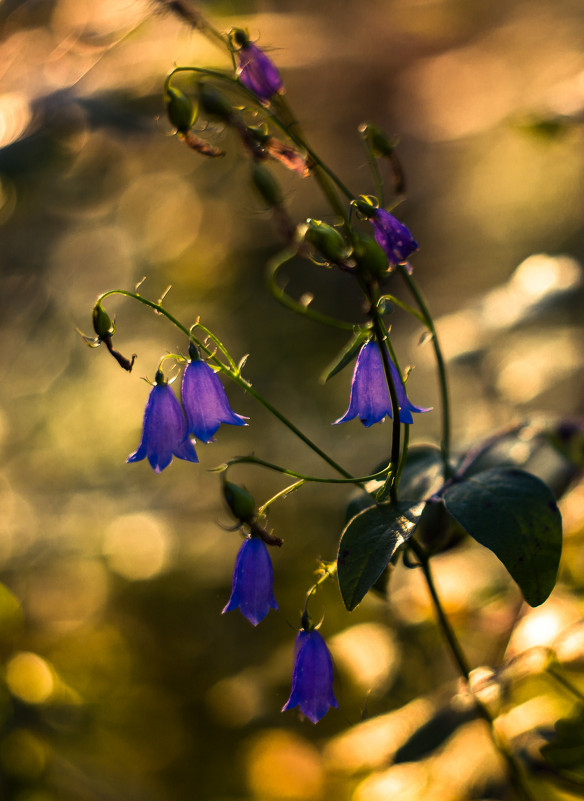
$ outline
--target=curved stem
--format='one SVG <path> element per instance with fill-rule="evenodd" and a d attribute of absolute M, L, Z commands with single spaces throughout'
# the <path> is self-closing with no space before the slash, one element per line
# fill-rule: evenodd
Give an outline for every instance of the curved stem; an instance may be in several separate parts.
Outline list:
<path fill-rule="evenodd" d="M 192 334 L 186 327 L 161 305 L 149 300 L 138 294 L 125 290 L 116 289 L 103 293 L 98 299 L 99 303 L 109 296 L 120 295 L 133 299 L 147 306 L 166 318 L 191 341 L 204 351 L 218 368 L 228 376 L 282 423 L 337 472 L 354 483 L 354 480 L 350 473 L 341 466 L 324 451 L 262 395 L 256 391 L 250 383 L 242 377 L 239 371 L 225 365 L 221 360 L 216 357 L 212 351 Z"/>
<path fill-rule="evenodd" d="M 291 310 L 317 322 L 336 328 L 349 331 L 354 331 L 355 325 L 329 316 L 316 311 L 296 301 L 283 291 L 276 281 L 276 275 L 280 268 L 294 257 L 298 252 L 294 249 L 287 249 L 276 255 L 270 262 L 268 266 L 268 286 L 275 299 Z"/>
<path fill-rule="evenodd" d="M 470 666 L 445 613 L 436 588 L 430 567 L 428 555 L 415 539 L 410 539 L 409 546 L 415 555 L 422 570 L 434 607 L 440 627 L 449 647 L 460 674 L 470 690 Z M 488 725 L 494 745 L 505 761 L 510 783 L 514 790 L 518 799 L 522 801 L 536 801 L 530 790 L 526 785 L 522 769 L 519 762 L 508 746 L 500 737 L 496 730 L 493 717 L 488 709 L 473 692 L 473 697 L 478 713 Z"/>
<path fill-rule="evenodd" d="M 299 479 L 304 483 L 348 484 L 356 484 L 361 487 L 363 483 L 374 480 L 378 480 L 387 476 L 390 466 L 387 467 L 382 470 L 370 475 L 344 478 L 340 479 L 311 476 L 297 472 L 254 456 L 233 457 L 217 470 L 222 470 L 237 464 L 253 464 L 264 467 L 291 477 Z"/>
<path fill-rule="evenodd" d="M 398 267 L 402 277 L 413 295 L 423 316 L 426 325 L 431 334 L 437 365 L 439 380 L 441 400 L 442 427 L 441 448 L 445 478 L 451 478 L 453 471 L 450 462 L 450 406 L 448 384 L 445 363 L 433 320 L 426 303 L 415 281 L 403 264 Z"/>

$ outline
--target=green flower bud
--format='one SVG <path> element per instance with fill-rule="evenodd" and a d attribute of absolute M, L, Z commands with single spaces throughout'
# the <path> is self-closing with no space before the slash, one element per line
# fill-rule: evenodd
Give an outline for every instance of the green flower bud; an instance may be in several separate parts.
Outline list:
<path fill-rule="evenodd" d="M 352 204 L 363 217 L 367 219 L 373 216 L 379 205 L 377 199 L 370 196 L 361 195 L 358 199 L 352 201 Z"/>
<path fill-rule="evenodd" d="M 232 120 L 234 112 L 231 102 L 228 97 L 214 86 L 208 83 L 199 83 L 199 96 L 200 104 L 206 115 L 218 118 L 223 121 L 228 122 Z"/>
<path fill-rule="evenodd" d="M 223 485 L 223 491 L 225 500 L 231 511 L 236 518 L 242 522 L 251 522 L 255 516 L 256 509 L 254 500 L 252 496 L 246 489 L 235 484 L 225 479 Z"/>
<path fill-rule="evenodd" d="M 305 235 L 305 240 L 309 243 L 324 256 L 327 261 L 335 263 L 345 261 L 351 253 L 351 249 L 337 229 L 321 221 L 308 218 L 307 223 L 307 227 Z"/>
<path fill-rule="evenodd" d="M 96 335 L 101 339 L 113 335 L 115 328 L 109 316 L 99 302 L 98 302 L 93 309 L 92 313 L 93 325 Z"/>
<path fill-rule="evenodd" d="M 283 195 L 279 184 L 270 171 L 266 167 L 259 163 L 255 162 L 252 168 L 252 180 L 254 185 L 262 197 L 270 207 L 277 207 L 282 205 L 283 201 Z"/>
<path fill-rule="evenodd" d="M 365 235 L 359 235 L 354 250 L 354 257 L 360 270 L 364 273 L 368 274 L 378 279 L 382 278 L 387 274 L 389 263 L 387 255 L 383 249 L 376 241 L 373 237 Z"/>
<path fill-rule="evenodd" d="M 363 123 L 359 128 L 361 135 L 369 141 L 376 156 L 387 157 L 391 156 L 398 144 L 398 137 L 389 137 L 375 126 L 369 123 Z"/>
<path fill-rule="evenodd" d="M 193 104 L 190 98 L 181 91 L 168 85 L 165 96 L 166 109 L 168 117 L 172 125 L 177 129 L 179 133 L 185 133 L 190 130 L 196 116 L 196 112 Z"/>

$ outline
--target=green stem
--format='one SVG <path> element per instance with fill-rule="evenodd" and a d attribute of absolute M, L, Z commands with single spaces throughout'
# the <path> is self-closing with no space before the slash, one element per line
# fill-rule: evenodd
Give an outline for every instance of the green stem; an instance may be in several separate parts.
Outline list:
<path fill-rule="evenodd" d="M 255 456 L 243 456 L 232 458 L 216 470 L 223 470 L 237 464 L 253 464 L 264 467 L 291 477 L 299 479 L 303 482 L 310 483 L 343 484 L 355 484 L 359 486 L 366 482 L 374 480 L 378 480 L 387 476 L 390 466 L 389 466 L 378 472 L 364 476 L 343 478 L 339 479 L 312 476 L 300 473 L 267 461 Z"/>
<path fill-rule="evenodd" d="M 451 478 L 453 471 L 450 462 L 450 435 L 451 431 L 450 418 L 450 406 L 446 367 L 441 348 L 433 320 L 426 303 L 415 281 L 408 271 L 406 266 L 400 264 L 398 268 L 403 279 L 414 297 L 423 316 L 426 325 L 431 334 L 437 365 L 439 380 L 441 400 L 442 428 L 441 449 L 445 478 Z"/>
<path fill-rule="evenodd" d="M 459 671 L 470 690 L 470 666 L 445 613 L 434 582 L 427 554 L 415 539 L 410 539 L 409 545 L 418 560 L 419 564 L 422 569 L 438 620 L 440 627 Z M 493 717 L 486 706 L 473 694 L 474 701 L 478 712 L 488 726 L 494 745 L 505 761 L 510 783 L 514 790 L 518 799 L 522 801 L 536 801 L 530 790 L 526 785 L 522 769 L 517 759 L 506 743 L 502 741 L 496 730 Z"/>
<path fill-rule="evenodd" d="M 397 503 L 398 497 L 397 493 L 398 485 L 397 477 L 400 460 L 400 448 L 401 426 L 398 398 L 390 366 L 389 357 L 386 345 L 387 339 L 387 331 L 377 308 L 377 300 L 371 289 L 369 292 L 370 312 L 378 345 L 382 359 L 386 381 L 389 391 L 392 408 L 392 431 L 391 454 L 391 472 L 388 478 L 389 484 L 389 495 L 393 504 Z"/>
<path fill-rule="evenodd" d="M 138 294 L 125 290 L 116 289 L 103 293 L 96 302 L 101 303 L 105 298 L 114 295 L 119 295 L 133 299 L 147 306 L 166 318 L 191 341 L 203 350 L 220 370 L 227 375 L 275 417 L 339 474 L 353 482 L 353 477 L 305 434 L 272 404 L 254 389 L 252 385 L 241 376 L 240 372 L 229 367 L 216 357 L 212 351 L 195 337 L 186 327 L 161 305 L 149 300 Z"/>
<path fill-rule="evenodd" d="M 276 276 L 281 267 L 297 255 L 296 249 L 287 249 L 277 254 L 269 263 L 267 281 L 270 290 L 275 299 L 283 305 L 291 310 L 317 322 L 336 328 L 353 332 L 355 328 L 354 324 L 349 323 L 323 314 L 308 307 L 296 301 L 287 294 L 277 283 Z"/>
<path fill-rule="evenodd" d="M 301 479 L 284 488 L 269 499 L 263 505 L 258 508 L 258 515 L 260 516 L 264 515 L 268 508 L 275 502 L 286 497 L 304 485 L 305 481 Z"/>

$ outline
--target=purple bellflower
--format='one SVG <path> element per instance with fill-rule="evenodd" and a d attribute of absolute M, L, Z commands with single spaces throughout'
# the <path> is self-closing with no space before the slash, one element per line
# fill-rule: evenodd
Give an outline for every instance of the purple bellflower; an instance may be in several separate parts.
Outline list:
<path fill-rule="evenodd" d="M 330 707 L 338 708 L 338 704 L 332 689 L 333 679 L 333 668 L 331 656 L 324 640 L 316 629 L 308 630 L 303 629 L 297 635 L 295 645 L 295 662 L 293 670 L 291 694 L 282 711 L 288 710 L 298 706 L 301 712 L 315 724 L 324 716 Z"/>
<path fill-rule="evenodd" d="M 186 415 L 188 434 L 193 436 L 205 443 L 211 442 L 221 423 L 228 423 L 234 425 L 247 425 L 246 418 L 233 412 L 230 406 L 224 389 L 219 377 L 208 364 L 200 359 L 196 358 L 189 362 L 184 372 L 181 391 L 183 407 Z"/>
<path fill-rule="evenodd" d="M 192 443 L 188 438 L 185 418 L 182 409 L 171 388 L 165 381 L 162 372 L 158 371 L 156 375 L 156 383 L 149 395 L 144 414 L 142 438 L 138 449 L 127 458 L 127 462 L 136 462 L 147 458 L 155 472 L 159 473 L 171 463 L 173 456 L 192 462 L 198 462 L 198 458 Z"/>
<path fill-rule="evenodd" d="M 237 52 L 239 64 L 238 71 L 239 77 L 244 86 L 251 91 L 261 100 L 265 102 L 269 101 L 271 97 L 282 89 L 283 82 L 278 70 L 269 57 L 259 48 L 248 40 L 244 32 L 238 32 L 242 35 L 235 40 L 242 44 Z"/>
<path fill-rule="evenodd" d="M 230 598 L 222 613 L 234 610 L 239 607 L 242 614 L 255 626 L 268 614 L 270 608 L 277 610 L 278 606 L 273 593 L 273 570 L 271 560 L 266 545 L 259 537 L 251 536 L 244 541 L 238 553 L 235 564 L 233 576 L 232 591 Z"/>
<path fill-rule="evenodd" d="M 408 257 L 419 247 L 408 228 L 387 211 L 381 208 L 376 208 L 369 218 L 374 230 L 374 236 L 376 241 L 385 252 L 391 265 L 395 266 L 407 262 Z"/>
<path fill-rule="evenodd" d="M 345 415 L 334 422 L 335 425 L 359 417 L 364 426 L 368 427 L 383 420 L 386 415 L 392 418 L 392 407 L 380 350 L 376 340 L 370 340 L 362 346 L 357 359 L 352 379 L 349 406 Z M 422 413 L 432 409 L 414 406 L 408 398 L 399 372 L 393 363 L 388 353 L 390 368 L 400 408 L 400 423 L 413 424 L 412 413 Z"/>

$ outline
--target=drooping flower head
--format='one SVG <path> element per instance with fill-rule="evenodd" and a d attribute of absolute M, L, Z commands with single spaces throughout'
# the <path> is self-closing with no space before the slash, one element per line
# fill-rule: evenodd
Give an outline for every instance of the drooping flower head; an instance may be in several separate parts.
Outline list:
<path fill-rule="evenodd" d="M 364 426 L 368 427 L 383 420 L 386 415 L 392 417 L 391 399 L 386 379 L 380 348 L 375 340 L 370 340 L 362 346 L 357 359 L 352 379 L 349 405 L 346 414 L 333 423 L 344 423 L 358 416 Z M 430 408 L 418 407 L 411 403 L 406 394 L 405 388 L 399 372 L 387 352 L 391 373 L 395 387 L 400 409 L 400 423 L 413 424 L 412 413 L 430 412 Z"/>
<path fill-rule="evenodd" d="M 188 364 L 184 372 L 181 391 L 182 401 L 187 421 L 187 430 L 189 434 L 206 443 L 211 442 L 221 423 L 227 423 L 233 425 L 247 425 L 246 418 L 233 412 L 230 406 L 224 389 L 219 377 L 207 363 L 199 358 L 193 346 L 190 350 L 192 359 Z"/>
<path fill-rule="evenodd" d="M 293 670 L 291 693 L 282 711 L 298 707 L 303 714 L 316 724 L 326 713 L 330 707 L 338 708 L 338 704 L 332 689 L 333 679 L 333 668 L 331 656 L 323 638 L 316 629 L 302 629 L 297 635 L 295 645 L 295 662 Z"/>
<path fill-rule="evenodd" d="M 235 29 L 232 33 L 232 38 L 239 47 L 236 54 L 238 59 L 238 74 L 243 85 L 251 91 L 261 100 L 265 102 L 269 101 L 273 95 L 282 90 L 283 82 L 278 70 L 269 57 L 259 48 L 250 41 L 246 32 L 240 29 Z"/>
<path fill-rule="evenodd" d="M 353 202 L 358 211 L 370 221 L 373 227 L 375 240 L 385 252 L 391 265 L 395 266 L 406 263 L 409 256 L 418 249 L 418 245 L 408 228 L 395 217 L 384 209 L 378 207 L 376 199 L 362 196 L 357 200 Z"/>
<path fill-rule="evenodd" d="M 142 438 L 138 449 L 127 458 L 127 462 L 136 462 L 147 458 L 155 472 L 159 473 L 170 464 L 173 456 L 192 462 L 198 462 L 198 458 L 192 443 L 188 438 L 185 418 L 182 409 L 171 388 L 165 380 L 162 373 L 159 369 L 156 374 L 155 384 L 151 391 L 145 408 Z"/>
<path fill-rule="evenodd" d="M 273 570 L 271 560 L 266 546 L 262 539 L 252 535 L 244 541 L 237 555 L 233 574 L 232 593 L 223 613 L 239 608 L 242 614 L 255 626 L 268 614 L 270 608 L 277 610 L 278 606 L 273 593 Z"/>

